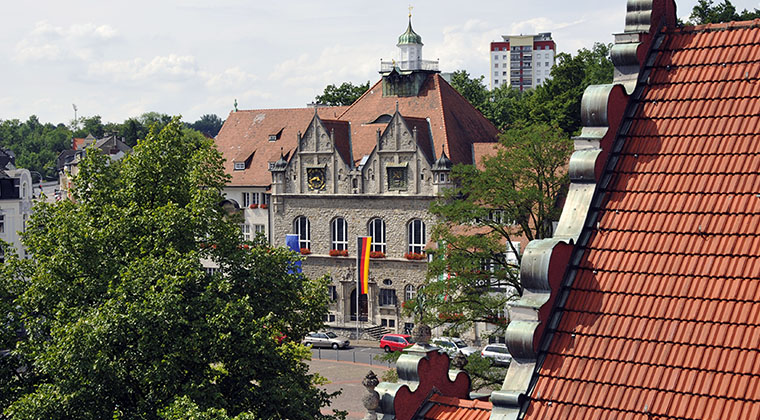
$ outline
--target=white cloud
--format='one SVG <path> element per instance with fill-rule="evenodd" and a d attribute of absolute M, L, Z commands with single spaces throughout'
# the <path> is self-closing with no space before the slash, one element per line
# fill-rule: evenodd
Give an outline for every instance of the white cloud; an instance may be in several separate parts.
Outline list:
<path fill-rule="evenodd" d="M 15 59 L 22 62 L 41 61 L 57 61 L 75 59 L 88 60 L 101 56 L 103 51 L 108 44 L 118 37 L 117 31 L 108 25 L 98 25 L 90 23 L 72 25 L 67 27 L 55 26 L 45 21 L 39 21 L 35 26 L 25 37 L 16 44 L 16 50 Z"/>
<path fill-rule="evenodd" d="M 148 80 L 179 81 L 198 76 L 199 72 L 195 57 L 170 54 L 166 56 L 157 56 L 149 60 L 138 58 L 130 60 L 117 60 L 91 63 L 88 67 L 88 74 L 93 77 L 104 79 L 105 81 L 118 82 L 128 81 L 143 82 Z"/>
<path fill-rule="evenodd" d="M 396 57 L 396 53 L 387 51 L 386 46 L 370 45 L 361 45 L 353 46 L 335 45 L 324 49 L 316 56 L 306 53 L 301 55 L 296 58 L 284 61 L 277 65 L 273 72 L 269 75 L 269 79 L 281 82 L 283 86 L 299 88 L 305 86 L 322 86 L 349 81 L 356 83 L 363 83 L 369 80 L 373 83 L 378 77 L 381 56 L 377 52 L 386 51 L 383 59 L 388 60 Z"/>
<path fill-rule="evenodd" d="M 441 70 L 446 71 L 452 71 L 466 68 L 471 74 L 474 67 L 486 65 L 489 59 L 488 51 L 490 42 L 498 38 L 500 34 L 500 30 L 489 23 L 478 19 L 470 19 L 462 24 L 443 27 L 443 39 L 441 43 L 427 51 L 423 47 L 423 56 L 427 59 L 439 59 Z"/>
<path fill-rule="evenodd" d="M 211 74 L 205 73 L 207 87 L 212 90 L 236 89 L 247 85 L 259 79 L 256 75 L 249 73 L 237 66 L 226 69 L 226 70 L 218 74 Z"/>

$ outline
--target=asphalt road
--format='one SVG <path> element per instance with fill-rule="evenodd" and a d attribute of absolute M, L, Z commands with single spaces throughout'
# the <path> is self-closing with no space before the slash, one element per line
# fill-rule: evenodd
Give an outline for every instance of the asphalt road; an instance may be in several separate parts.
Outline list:
<path fill-rule="evenodd" d="M 378 347 L 365 347 L 353 346 L 346 349 L 340 349 L 336 350 L 325 348 L 312 348 L 312 360 L 318 360 L 355 363 L 370 366 L 381 366 L 386 368 L 395 367 L 395 364 L 375 360 L 375 356 L 383 354 L 385 352 Z"/>

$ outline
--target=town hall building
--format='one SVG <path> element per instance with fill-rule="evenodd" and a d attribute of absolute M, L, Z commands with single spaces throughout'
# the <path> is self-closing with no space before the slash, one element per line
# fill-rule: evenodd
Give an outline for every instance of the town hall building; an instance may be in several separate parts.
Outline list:
<path fill-rule="evenodd" d="M 498 130 L 440 76 L 437 62 L 422 60 L 422 38 L 412 30 L 411 19 L 408 28 L 398 39 L 399 60 L 381 64 L 381 79 L 351 106 L 231 112 L 217 138 L 217 145 L 226 158 L 226 168 L 232 179 L 226 195 L 242 209 L 245 217 L 243 233 L 249 232 L 245 225 L 258 225 L 274 245 L 284 245 L 287 234 L 299 234 L 299 245 L 304 256 L 303 271 L 309 277 L 329 276 L 331 303 L 326 325 L 335 328 L 354 328 L 358 319 L 365 327 L 380 326 L 390 331 L 401 332 L 412 329 L 411 320 L 402 315 L 402 303 L 413 298 L 427 276 L 426 248 L 435 221 L 428 209 L 442 188 L 451 187 L 450 172 L 454 164 L 474 164 L 483 154 L 491 152 L 497 140 Z M 372 236 L 369 295 L 356 296 L 356 240 L 358 236 Z M 246 194 L 255 194 L 265 208 L 246 205 Z"/>

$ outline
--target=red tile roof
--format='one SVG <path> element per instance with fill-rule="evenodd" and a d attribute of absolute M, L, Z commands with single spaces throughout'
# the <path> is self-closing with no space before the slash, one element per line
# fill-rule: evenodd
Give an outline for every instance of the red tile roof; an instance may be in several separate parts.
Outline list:
<path fill-rule="evenodd" d="M 271 176 L 268 170 L 268 163 L 279 160 L 281 150 L 286 155 L 291 154 L 297 148 L 297 133 L 305 131 L 314 114 L 314 108 L 295 108 L 291 109 L 268 109 L 239 111 L 230 113 L 215 141 L 218 148 L 225 158 L 225 172 L 232 175 L 230 186 L 268 186 L 271 182 Z M 347 107 L 324 107 L 318 109 L 320 117 L 326 119 L 334 119 L 344 111 Z M 234 161 L 242 162 L 253 156 L 247 169 L 242 171 L 234 171 Z M 269 141 L 269 135 L 280 135 L 276 141 Z"/>
<path fill-rule="evenodd" d="M 441 146 L 445 144 L 447 154 L 454 163 L 473 163 L 472 143 L 497 141 L 498 130 L 476 109 L 438 74 L 430 74 L 424 83 L 418 96 L 406 97 L 383 97 L 382 92 L 382 81 L 377 82 L 359 99 L 344 112 L 339 119 L 352 121 L 352 140 L 355 160 L 369 154 L 376 145 L 376 131 L 379 125 L 369 124 L 383 114 L 393 115 L 397 104 L 402 116 L 429 120 L 433 143 L 434 156 L 439 155 Z M 418 137 L 421 132 L 418 128 Z"/>
<path fill-rule="evenodd" d="M 428 402 L 428 406 L 423 408 L 422 413 L 416 418 L 420 420 L 488 420 L 491 415 L 492 403 L 484 401 L 474 400 L 468 400 L 452 397 L 448 397 L 436 394 L 433 394 Z"/>
<path fill-rule="evenodd" d="M 382 81 L 378 82 L 350 107 L 319 107 L 319 117 L 334 129 L 339 152 L 348 163 L 351 157 L 356 164 L 365 156 L 370 154 L 377 144 L 377 130 L 385 131 L 388 122 L 374 123 L 382 114 L 393 115 L 397 107 L 411 129 L 417 127 L 417 141 L 424 154 L 433 162 L 444 144 L 447 154 L 454 163 L 473 163 L 473 144 L 497 141 L 498 131 L 489 121 L 439 75 L 431 72 L 417 97 L 382 97 Z M 272 182 L 268 170 L 268 163 L 279 159 L 281 148 L 287 156 L 297 147 L 296 133 L 305 131 L 313 116 L 314 108 L 239 111 L 231 113 L 216 139 L 217 146 L 226 159 L 225 170 L 232 175 L 231 186 L 267 186 Z M 233 171 L 234 161 L 243 162 L 250 158 L 251 162 L 244 171 Z M 278 141 L 270 142 L 269 135 L 279 135 Z M 350 121 L 350 137 L 346 130 Z"/>
<path fill-rule="evenodd" d="M 689 27 L 665 31 L 663 43 L 653 52 L 657 58 L 632 119 L 595 225 L 567 294 L 561 321 L 553 334 L 524 419 L 748 419 L 760 418 L 760 196 L 760 42 L 760 20 L 747 22 Z"/>

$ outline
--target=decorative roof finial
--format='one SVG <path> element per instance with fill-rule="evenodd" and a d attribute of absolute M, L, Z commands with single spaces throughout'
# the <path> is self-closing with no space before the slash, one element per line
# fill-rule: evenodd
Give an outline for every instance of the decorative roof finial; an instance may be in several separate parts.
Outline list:
<path fill-rule="evenodd" d="M 413 7 L 410 3 L 409 8 L 409 15 L 408 15 L 411 20 L 412 15 L 412 11 Z"/>
<path fill-rule="evenodd" d="M 234 101 L 234 109 L 236 113 L 238 110 L 238 103 L 236 98 Z"/>

